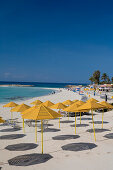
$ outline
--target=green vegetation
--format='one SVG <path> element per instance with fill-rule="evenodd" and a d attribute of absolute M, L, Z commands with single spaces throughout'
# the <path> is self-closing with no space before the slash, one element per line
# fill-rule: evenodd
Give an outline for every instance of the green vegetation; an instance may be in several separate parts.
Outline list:
<path fill-rule="evenodd" d="M 91 81 L 91 85 L 92 83 L 99 84 L 106 84 L 113 83 L 113 78 L 112 76 L 111 81 L 108 75 L 106 74 L 108 73 L 103 73 L 102 76 L 99 70 L 96 71 L 95 71 L 91 77 L 88 79 Z M 101 78 L 101 82 L 100 80 Z"/>

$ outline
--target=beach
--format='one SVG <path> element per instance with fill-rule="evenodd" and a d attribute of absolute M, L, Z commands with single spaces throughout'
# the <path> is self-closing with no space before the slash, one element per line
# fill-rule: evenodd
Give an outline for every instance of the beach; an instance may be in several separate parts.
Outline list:
<path fill-rule="evenodd" d="M 35 131 L 34 122 L 31 124 L 25 121 L 25 134 L 23 134 L 22 123 L 22 119 L 20 113 L 14 112 L 13 115 L 13 121 L 15 124 L 17 129 L 14 131 L 8 130 L 14 128 L 10 125 L 4 125 L 0 124 L 0 136 L 9 135 L 9 139 L 0 139 L 0 165 L 1 169 L 6 170 L 32 170 L 30 169 L 37 170 L 37 169 L 44 170 L 58 170 L 56 169 L 63 170 L 70 170 L 68 169 L 75 170 L 75 169 L 82 170 L 98 170 L 102 169 L 105 170 L 110 169 L 108 170 L 113 170 L 113 139 L 106 138 L 105 134 L 106 135 L 110 133 L 113 138 L 113 111 L 110 110 L 104 113 L 104 125 L 103 130 L 101 125 L 102 117 L 102 113 L 94 112 L 94 117 L 96 137 L 96 141 L 94 140 L 94 136 L 91 130 L 93 129 L 92 120 L 91 114 L 86 115 L 82 115 L 81 126 L 80 123 L 80 118 L 81 117 L 77 116 L 77 121 L 76 134 L 75 136 L 74 125 L 75 118 L 73 117 L 65 117 L 61 117 L 60 128 L 59 127 L 59 119 L 49 120 L 44 123 L 48 123 L 48 131 L 44 133 L 44 155 L 47 154 L 48 158 L 43 161 L 39 160 L 39 164 L 37 160 L 32 162 L 32 156 L 37 156 L 37 154 L 41 154 L 41 132 L 40 134 L 41 126 L 40 121 L 38 122 L 37 135 L 38 141 L 39 142 L 35 143 Z M 54 103 L 62 102 L 66 100 L 81 100 L 83 96 L 79 94 L 69 90 L 65 89 L 53 88 L 53 90 L 57 90 L 57 93 L 39 97 L 35 97 L 31 99 L 15 102 L 18 104 L 24 103 L 28 105 L 32 106 L 30 103 L 36 100 L 40 100 L 43 102 L 49 100 Z M 31 154 L 31 165 L 28 166 L 24 164 L 20 166 L 9 165 L 8 160 L 9 160 L 15 157 L 25 155 L 29 155 L 27 154 Z M 3 102 L 0 106 L 0 116 L 5 120 L 9 120 L 11 117 L 10 108 L 3 108 Z M 16 150 L 16 146 L 12 151 L 5 148 L 11 145 L 15 145 L 17 144 L 23 144 L 23 151 L 21 147 Z M 100 98 L 99 94 L 95 96 L 91 92 L 90 97 L 92 97 L 100 101 L 104 101 L 104 99 Z M 10 137 L 13 133 L 16 137 L 10 140 Z M 109 98 L 108 102 L 113 102 L 113 98 L 111 101 Z M 27 146 L 28 143 L 28 147 L 25 151 L 25 145 Z M 60 136 L 65 135 L 67 136 Z"/>

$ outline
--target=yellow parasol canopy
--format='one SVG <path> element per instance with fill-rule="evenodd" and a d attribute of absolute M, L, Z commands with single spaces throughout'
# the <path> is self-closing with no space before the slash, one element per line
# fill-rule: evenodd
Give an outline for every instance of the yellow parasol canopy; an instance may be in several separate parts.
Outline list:
<path fill-rule="evenodd" d="M 46 119 L 54 119 L 62 116 L 61 114 L 54 111 L 47 107 L 42 104 L 38 106 L 33 110 L 32 109 L 32 113 L 31 111 L 27 113 L 22 115 L 22 118 L 25 119 L 30 119 L 35 120 L 35 128 L 36 140 L 37 142 L 37 120 L 41 120 L 41 128 L 42 142 L 42 155 L 43 153 L 43 120 Z"/>
<path fill-rule="evenodd" d="M 100 104 L 104 106 L 106 107 L 104 108 L 113 109 L 113 106 L 110 104 L 104 101 L 100 102 Z"/>
<path fill-rule="evenodd" d="M 99 101 L 93 98 L 90 99 L 86 101 L 88 102 L 92 101 L 96 102 L 100 102 Z"/>
<path fill-rule="evenodd" d="M 63 109 L 67 107 L 67 106 L 61 103 L 58 103 L 53 105 L 49 108 L 56 109 Z"/>
<path fill-rule="evenodd" d="M 4 123 L 6 121 L 0 118 L 0 123 Z"/>
<path fill-rule="evenodd" d="M 44 102 L 43 105 L 47 107 L 50 107 L 55 104 L 53 103 L 52 102 L 48 100 L 49 101 Z"/>
<path fill-rule="evenodd" d="M 15 107 L 19 105 L 13 102 L 11 102 L 7 104 L 2 107 Z"/>
<path fill-rule="evenodd" d="M 81 105 L 77 104 L 75 103 L 77 102 L 74 103 L 68 107 L 62 110 L 69 112 L 76 112 L 77 108 Z"/>
<path fill-rule="evenodd" d="M 27 105 L 23 103 L 24 104 L 19 105 L 12 109 L 11 108 L 11 112 L 22 112 L 30 108 L 31 107 Z"/>
<path fill-rule="evenodd" d="M 76 104 L 81 105 L 85 104 L 85 102 L 84 102 L 80 100 L 81 101 L 77 101 Z"/>
<path fill-rule="evenodd" d="M 20 113 L 22 114 L 26 114 L 31 112 L 39 106 L 36 105 L 32 107 L 31 107 L 28 109 Z"/>
<path fill-rule="evenodd" d="M 73 100 L 74 103 L 80 101 L 78 100 Z"/>
<path fill-rule="evenodd" d="M 67 100 L 62 103 L 65 105 L 70 105 L 74 103 L 70 100 Z"/>
<path fill-rule="evenodd" d="M 39 105 L 43 103 L 42 101 L 38 100 L 35 101 L 29 104 L 38 105 Z"/>
<path fill-rule="evenodd" d="M 81 106 L 79 106 L 77 110 L 80 112 L 82 112 L 84 110 L 91 110 L 104 108 L 106 107 L 102 105 L 93 101 L 90 101 L 86 103 Z"/>
<path fill-rule="evenodd" d="M 54 111 L 47 107 L 42 104 L 38 106 L 32 110 L 32 113 L 29 108 L 29 112 L 23 114 L 22 117 L 22 118 L 26 119 L 39 120 L 49 119 L 53 119 L 63 116 L 61 114 Z"/>

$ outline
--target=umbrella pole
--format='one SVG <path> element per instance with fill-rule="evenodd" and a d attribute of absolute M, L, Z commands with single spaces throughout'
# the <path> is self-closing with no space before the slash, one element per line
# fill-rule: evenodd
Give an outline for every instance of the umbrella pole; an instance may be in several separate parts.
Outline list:
<path fill-rule="evenodd" d="M 24 122 L 24 118 L 23 121 L 23 133 L 25 133 Z"/>
<path fill-rule="evenodd" d="M 104 114 L 104 110 L 103 108 L 102 117 L 102 129 L 103 127 L 103 118 Z"/>
<path fill-rule="evenodd" d="M 37 120 L 35 120 L 35 140 L 37 144 Z"/>
<path fill-rule="evenodd" d="M 93 114 L 93 110 L 91 110 L 92 114 L 92 121 L 93 125 L 94 137 L 94 138 L 96 142 L 95 130 L 94 125 Z"/>
<path fill-rule="evenodd" d="M 60 116 L 59 118 L 59 129 L 60 127 Z M 59 108 L 59 112 L 60 114 L 60 110 Z"/>
<path fill-rule="evenodd" d="M 11 110 L 11 121 L 13 124 L 13 114 Z"/>
<path fill-rule="evenodd" d="M 80 113 L 80 125 L 81 123 L 81 111 Z"/>
<path fill-rule="evenodd" d="M 41 120 L 41 133 L 42 145 L 42 155 L 43 153 L 43 120 Z"/>
<path fill-rule="evenodd" d="M 75 113 L 75 135 L 76 133 L 76 111 Z"/>
<path fill-rule="evenodd" d="M 59 129 L 60 127 L 60 116 L 59 118 Z"/>

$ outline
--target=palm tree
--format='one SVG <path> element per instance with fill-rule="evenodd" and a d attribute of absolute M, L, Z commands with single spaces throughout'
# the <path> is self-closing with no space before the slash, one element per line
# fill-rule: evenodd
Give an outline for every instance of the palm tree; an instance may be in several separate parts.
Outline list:
<path fill-rule="evenodd" d="M 113 84 L 113 78 L 112 76 L 111 81 Z"/>
<path fill-rule="evenodd" d="M 94 81 L 93 77 L 90 77 L 89 79 L 91 82 L 92 85 Z"/>
<path fill-rule="evenodd" d="M 103 81 L 106 82 L 108 78 L 107 74 L 105 73 L 103 73 L 101 77 L 101 80 L 105 80 Z"/>

